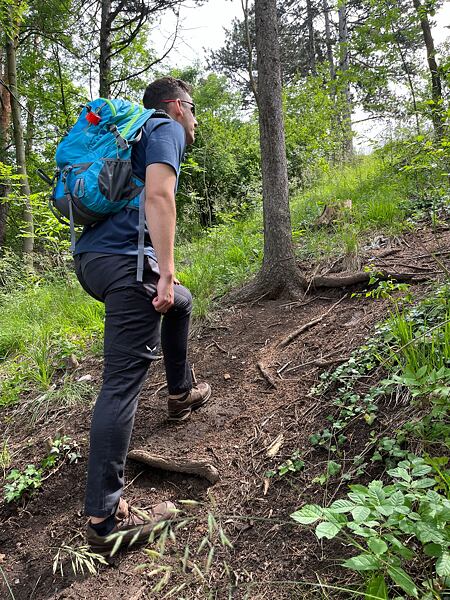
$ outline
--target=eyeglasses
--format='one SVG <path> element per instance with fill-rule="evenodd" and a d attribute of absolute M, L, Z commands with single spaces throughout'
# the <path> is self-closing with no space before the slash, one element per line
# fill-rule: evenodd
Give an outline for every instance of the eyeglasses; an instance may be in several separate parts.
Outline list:
<path fill-rule="evenodd" d="M 186 103 L 186 104 L 190 105 L 190 109 L 194 117 L 196 114 L 196 108 L 194 103 L 186 100 L 178 99 L 167 99 L 160 102 L 165 103 L 177 102 L 178 100 L 182 103 Z"/>

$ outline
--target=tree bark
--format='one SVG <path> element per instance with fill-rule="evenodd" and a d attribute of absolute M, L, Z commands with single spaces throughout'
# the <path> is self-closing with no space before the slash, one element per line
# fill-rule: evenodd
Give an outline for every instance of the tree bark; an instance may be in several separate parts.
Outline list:
<path fill-rule="evenodd" d="M 353 153 L 353 144 L 351 122 L 352 106 L 349 82 L 346 79 L 349 67 L 348 34 L 347 11 L 347 4 L 345 0 L 339 5 L 338 13 L 339 31 L 339 69 L 344 83 L 343 88 L 344 106 L 341 115 L 341 124 L 344 136 L 343 145 L 343 156 L 344 160 L 352 157 Z"/>
<path fill-rule="evenodd" d="M 308 52 L 309 54 L 308 59 L 310 72 L 314 75 L 316 74 L 316 51 L 315 44 L 314 21 L 314 17 L 312 5 L 311 0 L 306 0 L 307 16 L 308 40 Z"/>
<path fill-rule="evenodd" d="M 10 131 L 11 111 L 10 96 L 7 90 L 4 86 L 0 86 L 0 161 L 6 162 L 6 149 L 9 144 L 10 138 Z M 9 206 L 6 202 L 2 202 L 2 198 L 7 198 L 9 191 L 9 185 L 0 181 L 0 252 L 4 246 L 6 235 L 8 210 Z M 6 64 L 6 56 L 0 46 L 0 76 L 3 82 L 8 82 Z"/>
<path fill-rule="evenodd" d="M 23 242 L 23 250 L 25 254 L 32 255 L 34 244 L 34 233 L 33 218 L 30 201 L 30 188 L 27 174 L 25 149 L 23 131 L 20 112 L 20 106 L 18 100 L 16 54 L 15 41 L 12 39 L 8 39 L 6 45 L 7 63 L 9 87 L 11 91 L 10 97 L 13 127 L 14 142 L 16 154 L 16 160 L 18 172 L 22 175 L 22 181 L 21 186 L 24 199 L 24 206 L 23 217 L 26 227 L 26 235 Z"/>
<path fill-rule="evenodd" d="M 111 39 L 112 34 L 111 29 L 112 25 L 111 12 L 111 0 L 101 0 L 101 16 L 100 39 L 100 51 L 99 74 L 99 96 L 105 98 L 110 98 L 111 65 L 112 44 Z"/>
<path fill-rule="evenodd" d="M 282 104 L 282 82 L 277 20 L 276 0 L 255 0 L 255 16 L 258 80 L 259 123 L 261 156 L 263 199 L 264 233 L 264 254 L 262 267 L 255 280 L 243 289 L 229 296 L 235 300 L 247 300 L 261 295 L 267 298 L 275 298 L 283 294 L 292 295 L 297 294 L 301 287 L 300 278 L 294 255 L 288 193 L 288 180 Z"/>
<path fill-rule="evenodd" d="M 330 11 L 327 0 L 322 0 L 322 6 L 324 15 L 325 23 L 325 37 L 327 52 L 327 59 L 329 64 L 330 78 L 332 81 L 336 78 L 336 74 L 334 62 L 333 51 L 333 42 L 331 36 L 330 17 L 329 15 Z"/>
<path fill-rule="evenodd" d="M 421 4 L 420 0 L 413 0 L 414 6 L 419 18 L 425 44 L 426 48 L 428 66 L 431 77 L 431 84 L 433 105 L 432 118 L 435 135 L 438 140 L 442 139 L 443 133 L 442 104 L 442 88 L 438 65 L 436 59 L 436 53 L 430 25 L 427 15 L 426 8 Z"/>

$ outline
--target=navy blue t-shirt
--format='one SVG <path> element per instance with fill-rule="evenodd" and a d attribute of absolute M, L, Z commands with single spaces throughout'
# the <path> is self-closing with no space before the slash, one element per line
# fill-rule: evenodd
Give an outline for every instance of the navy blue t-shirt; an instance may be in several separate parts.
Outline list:
<path fill-rule="evenodd" d="M 150 118 L 143 127 L 141 140 L 133 147 L 131 158 L 133 173 L 143 181 L 145 181 L 146 167 L 151 164 L 162 163 L 172 166 L 177 176 L 177 184 L 180 167 L 184 154 L 186 142 L 184 129 L 181 124 L 169 118 Z M 76 244 L 74 255 L 88 252 L 112 254 L 137 255 L 139 224 L 139 211 L 132 208 L 125 208 L 118 212 L 92 226 L 86 226 Z M 145 254 L 156 258 L 151 242 L 147 227 L 145 227 Z"/>

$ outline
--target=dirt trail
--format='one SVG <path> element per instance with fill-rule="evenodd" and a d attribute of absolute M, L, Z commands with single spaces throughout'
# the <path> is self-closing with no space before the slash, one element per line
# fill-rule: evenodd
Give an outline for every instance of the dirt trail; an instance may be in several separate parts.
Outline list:
<path fill-rule="evenodd" d="M 208 586 L 193 581 L 179 598 L 208 598 L 207 587 L 219 590 L 213 598 L 229 597 L 229 582 L 256 582 L 248 597 L 257 600 L 274 595 L 264 582 L 306 579 L 317 583 L 316 575 L 335 581 L 329 543 L 325 553 L 312 534 L 289 523 L 289 514 L 305 501 L 322 501 L 323 489 L 310 481 L 323 470 L 326 454 L 322 449 L 308 454 L 308 469 L 294 479 L 274 482 L 264 490 L 264 472 L 290 457 L 293 451 L 310 452 L 309 436 L 325 425 L 329 400 L 307 395 L 324 368 L 345 358 L 369 336 L 374 326 L 387 313 L 387 302 L 355 299 L 343 289 L 311 292 L 297 302 L 272 301 L 222 310 L 211 324 L 194 333 L 189 353 L 198 379 L 211 381 L 214 391 L 210 403 L 184 424 L 169 424 L 166 420 L 166 401 L 160 388 L 164 380 L 160 362 L 151 373 L 141 397 L 131 447 L 178 457 L 208 459 L 219 471 L 221 479 L 212 489 L 213 505 L 208 495 L 209 482 L 193 476 L 149 470 L 130 460 L 128 465 L 126 497 L 145 507 L 163 498 L 175 501 L 188 498 L 205 502 L 205 507 L 195 509 L 200 516 L 210 510 L 221 517 L 221 522 L 235 549 L 226 556 L 232 572 L 229 576 L 218 568 L 211 568 Z M 61 543 L 80 544 L 84 523 L 82 508 L 90 408 L 86 406 L 32 430 L 12 429 L 7 411 L 2 416 L 2 428 L 7 425 L 14 452 L 14 465 L 20 468 L 44 456 L 45 439 L 60 429 L 80 443 L 83 456 L 77 465 L 67 466 L 44 483 L 42 490 L 23 507 L 0 507 L 0 561 L 16 600 L 34 599 L 113 600 L 121 598 L 144 600 L 153 584 L 134 568 L 147 560 L 141 549 L 120 555 L 111 568 L 101 568 L 98 576 L 73 576 L 69 565 L 65 565 L 65 576 L 52 574 L 52 559 Z M 375 263 L 398 271 L 434 272 L 441 269 L 426 252 L 449 249 L 450 232 L 442 229 L 437 236 L 431 233 L 407 236 L 389 248 L 368 251 L 366 259 L 385 254 Z M 342 301 L 318 323 L 283 348 L 278 344 L 296 328 L 321 316 L 341 297 Z M 201 521 L 179 534 L 181 543 L 198 544 L 208 527 Z M 101 365 L 89 359 L 80 366 L 80 375 L 89 373 L 99 380 Z M 277 589 L 276 598 L 308 597 L 294 594 L 287 585 Z M 277 440 L 281 445 L 274 458 L 267 457 L 267 449 Z M 424 295 L 428 284 L 413 285 L 413 294 Z M 233 598 L 245 597 L 238 584 L 231 593 Z M 276 384 L 274 388 L 260 370 L 258 362 Z M 2 581 L 1 598 L 10 597 Z M 369 430 L 361 424 L 361 439 Z"/>

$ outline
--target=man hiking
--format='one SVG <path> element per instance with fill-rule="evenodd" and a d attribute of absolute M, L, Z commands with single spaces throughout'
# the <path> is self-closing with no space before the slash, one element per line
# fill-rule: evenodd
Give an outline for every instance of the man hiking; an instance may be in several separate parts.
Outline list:
<path fill-rule="evenodd" d="M 212 388 L 206 383 L 194 384 L 187 358 L 187 343 L 192 300 L 189 290 L 179 284 L 174 277 L 174 242 L 176 218 L 175 192 L 186 144 L 194 143 L 197 121 L 188 83 L 171 77 L 164 77 L 153 82 L 146 88 L 143 100 L 144 108 L 156 110 L 143 127 L 140 141 L 133 147 L 131 159 L 133 174 L 145 182 L 145 256 L 143 282 L 138 282 L 136 276 L 139 230 L 139 210 L 126 208 L 91 227 L 86 227 L 76 244 L 75 265 L 78 279 L 88 294 L 105 303 L 104 359 L 103 384 L 94 409 L 91 426 L 85 513 L 88 517 L 87 540 L 93 550 L 108 555 L 114 544 L 114 533 L 124 534 L 123 543 L 146 541 L 156 523 L 173 517 L 175 508 L 172 502 L 163 502 L 153 507 L 148 514 L 133 510 L 121 496 L 124 483 L 124 469 L 140 390 L 161 343 L 168 388 L 168 419 L 175 421 L 184 420 L 209 400 Z"/>

